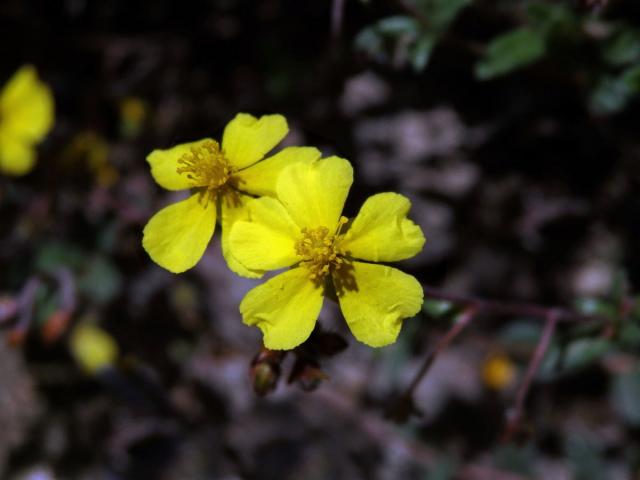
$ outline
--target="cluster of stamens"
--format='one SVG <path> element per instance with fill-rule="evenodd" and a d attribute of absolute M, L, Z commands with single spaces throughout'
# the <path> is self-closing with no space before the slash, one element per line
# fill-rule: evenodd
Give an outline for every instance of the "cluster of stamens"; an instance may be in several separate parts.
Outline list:
<path fill-rule="evenodd" d="M 213 194 L 218 189 L 226 184 L 230 177 L 231 173 L 231 169 L 218 143 L 212 140 L 208 140 L 197 146 L 193 147 L 178 160 L 177 174 L 184 174 L 192 182 L 194 187 L 205 187 L 205 193 Z"/>
<path fill-rule="evenodd" d="M 336 244 L 336 239 L 340 236 L 331 233 L 327 227 L 320 227 L 311 229 L 306 227 L 301 230 L 302 236 L 295 244 L 295 251 L 302 259 L 300 263 L 310 271 L 309 276 L 311 280 L 315 282 L 320 281 L 333 269 L 338 269 L 345 263 Z M 342 217 L 339 222 L 338 231 L 348 221 L 346 217 Z"/>

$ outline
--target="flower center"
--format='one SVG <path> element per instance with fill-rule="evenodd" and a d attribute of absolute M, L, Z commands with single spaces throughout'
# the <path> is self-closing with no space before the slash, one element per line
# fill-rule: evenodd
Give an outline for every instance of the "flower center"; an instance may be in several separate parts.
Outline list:
<path fill-rule="evenodd" d="M 185 153 L 178 161 L 177 173 L 186 175 L 187 178 L 192 181 L 194 187 L 205 187 L 207 192 L 212 193 L 216 190 L 225 185 L 229 179 L 231 174 L 231 168 L 220 147 L 217 141 L 207 140 L 199 145 L 191 148 L 189 152 Z"/>
<path fill-rule="evenodd" d="M 341 256 L 341 253 L 337 245 L 337 241 L 341 236 L 337 234 L 342 226 L 349 220 L 345 217 L 341 217 L 336 233 L 332 234 L 327 227 L 322 226 L 317 228 L 303 228 L 301 232 L 302 236 L 295 244 L 295 250 L 297 255 L 301 257 L 301 264 L 309 270 L 309 276 L 312 281 L 320 281 L 333 269 L 339 269 L 345 261 Z"/>

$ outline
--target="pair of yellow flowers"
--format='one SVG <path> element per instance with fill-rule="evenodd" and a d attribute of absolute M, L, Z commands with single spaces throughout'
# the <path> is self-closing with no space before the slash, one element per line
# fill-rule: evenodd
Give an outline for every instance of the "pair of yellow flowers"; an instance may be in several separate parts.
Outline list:
<path fill-rule="evenodd" d="M 264 158 L 288 133 L 287 121 L 280 115 L 268 115 L 257 118 L 241 112 L 225 127 L 221 144 L 210 138 L 153 152 L 147 157 L 154 180 L 168 190 L 191 190 L 190 197 L 163 209 L 153 216 L 144 229 L 143 246 L 155 262 L 174 273 L 182 272 L 194 266 L 204 253 L 218 222 L 222 229 L 222 251 L 230 269 L 243 277 L 256 278 L 271 270 L 288 269 L 249 291 L 239 306 L 245 324 L 258 326 L 263 332 L 265 346 L 270 349 L 291 349 L 305 341 L 314 329 L 325 295 L 338 301 L 351 332 L 359 341 L 374 347 L 388 345 L 397 339 L 403 320 L 418 313 L 423 302 L 423 291 L 417 279 L 397 269 L 376 263 L 398 261 L 415 256 L 422 248 L 425 240 L 421 229 L 407 217 L 410 207 L 409 199 L 395 193 L 380 193 L 367 199 L 356 217 L 350 220 L 341 215 L 353 178 L 353 168 L 347 160 L 334 156 L 322 159 L 319 151 L 312 147 L 287 147 L 270 157 Z"/>
<path fill-rule="evenodd" d="M 396 269 L 375 263 L 396 261 L 413 257 L 423 248 L 424 238 L 421 229 L 406 217 L 411 204 L 403 195 L 384 193 L 370 197 L 353 220 L 342 217 L 342 210 L 353 179 L 353 171 L 349 161 L 336 157 L 321 159 L 321 153 L 314 147 L 287 147 L 269 158 L 263 159 L 288 133 L 287 121 L 280 115 L 269 115 L 259 118 L 239 113 L 225 128 L 221 145 L 211 138 L 185 144 L 166 150 L 155 150 L 147 157 L 153 176 L 159 185 L 170 190 L 192 190 L 191 196 L 158 212 L 144 228 L 143 245 L 153 260 L 170 271 L 178 273 L 193 267 L 202 256 L 214 232 L 216 221 L 222 226 L 222 251 L 230 269 L 243 277 L 258 278 L 270 270 L 289 269 L 250 291 L 239 306 L 244 322 L 262 328 L 265 347 L 272 349 L 291 349 L 305 341 L 312 332 L 326 295 L 337 301 L 354 336 L 367 345 L 378 347 L 395 342 L 403 320 L 420 311 L 423 299 L 422 288 L 415 278 Z M 50 89 L 39 80 L 32 65 L 18 70 L 0 92 L 0 172 L 12 175 L 26 174 L 34 167 L 37 145 L 52 128 L 54 117 L 54 102 Z"/>

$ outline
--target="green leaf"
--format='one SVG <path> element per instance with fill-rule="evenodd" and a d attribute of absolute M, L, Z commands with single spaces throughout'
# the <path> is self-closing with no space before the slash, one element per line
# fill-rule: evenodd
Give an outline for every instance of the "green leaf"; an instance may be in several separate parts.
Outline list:
<path fill-rule="evenodd" d="M 612 317 L 616 315 L 617 311 L 616 306 L 611 304 L 608 300 L 599 299 L 599 298 L 586 297 L 584 298 L 579 298 L 574 302 L 576 310 L 585 315 L 599 315 L 607 317 Z"/>
<path fill-rule="evenodd" d="M 533 345 L 538 341 L 542 332 L 542 329 L 540 325 L 529 321 L 522 320 L 509 323 L 500 331 L 499 336 L 502 343 L 514 345 L 520 344 Z"/>
<path fill-rule="evenodd" d="M 476 64 L 475 74 L 478 79 L 487 80 L 507 74 L 513 71 L 531 64 L 543 57 L 546 48 L 544 37 L 540 32 L 527 28 L 521 28 L 510 32 L 493 39 L 487 47 L 485 57 Z"/>
<path fill-rule="evenodd" d="M 75 245 L 67 243 L 53 241 L 43 245 L 40 249 L 35 262 L 36 269 L 47 273 L 51 273 L 62 267 L 73 269 L 80 269 L 87 259 L 86 253 L 79 247 Z"/>
<path fill-rule="evenodd" d="M 579 24 L 579 20 L 572 10 L 561 4 L 534 2 L 529 5 L 527 9 L 527 14 L 532 28 L 540 32 L 546 37 L 553 34 L 561 32 L 566 35 L 570 34 L 578 31 Z"/>
<path fill-rule="evenodd" d="M 413 67 L 416 72 L 422 72 L 427 65 L 430 59 L 432 51 L 436 41 L 436 37 L 431 36 L 424 34 L 410 51 L 410 60 Z"/>
<path fill-rule="evenodd" d="M 566 370 L 574 370 L 583 368 L 597 361 L 612 350 L 613 344 L 610 340 L 602 338 L 583 338 L 571 342 L 566 349 L 563 360 L 563 368 Z"/>
<path fill-rule="evenodd" d="M 622 326 L 618 335 L 618 339 L 621 347 L 629 349 L 640 349 L 640 325 L 633 323 L 629 322 L 625 322 Z"/>
<path fill-rule="evenodd" d="M 421 11 L 424 16 L 429 22 L 428 28 L 435 30 L 442 31 L 448 28 L 451 23 L 463 9 L 470 4 L 472 0 L 418 0 L 416 3 L 417 8 Z"/>
<path fill-rule="evenodd" d="M 105 304 L 110 301 L 119 293 L 122 283 L 122 277 L 118 270 L 106 258 L 100 257 L 94 257 L 86 266 L 86 268 L 78 279 L 78 287 L 81 292 L 97 303 Z"/>
<path fill-rule="evenodd" d="M 434 300 L 426 299 L 423 304 L 423 311 L 431 317 L 436 318 L 440 318 L 447 315 L 455 309 L 455 305 L 450 302 L 445 301 L 441 300 Z"/>
<path fill-rule="evenodd" d="M 612 394 L 612 402 L 616 410 L 627 423 L 635 427 L 640 427 L 640 368 L 633 371 L 616 376 L 613 383 Z"/>
<path fill-rule="evenodd" d="M 640 65 L 631 67 L 623 72 L 617 77 L 607 76 L 602 77 L 596 85 L 591 95 L 589 102 L 591 110 L 595 113 L 600 114 L 609 114 L 616 113 L 624 109 L 632 98 L 640 92 Z"/>
<path fill-rule="evenodd" d="M 605 42 L 602 53 L 604 60 L 613 66 L 626 66 L 640 61 L 640 31 L 622 27 L 618 32 Z"/>
<path fill-rule="evenodd" d="M 394 16 L 385 18 L 376 23 L 374 28 L 380 33 L 392 37 L 396 37 L 402 35 L 417 35 L 420 26 L 418 21 L 411 17 L 407 16 Z"/>

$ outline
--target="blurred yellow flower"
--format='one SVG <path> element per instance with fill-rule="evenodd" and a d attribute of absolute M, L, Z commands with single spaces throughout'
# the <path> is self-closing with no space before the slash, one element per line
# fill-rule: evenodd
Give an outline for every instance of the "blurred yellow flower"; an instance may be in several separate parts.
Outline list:
<path fill-rule="evenodd" d="M 322 306 L 324 296 L 335 294 L 348 325 L 355 338 L 373 348 L 396 342 L 403 320 L 418 313 L 424 299 L 420 283 L 413 277 L 391 267 L 371 262 L 390 262 L 411 258 L 421 251 L 425 240 L 421 228 L 407 218 L 410 207 L 409 199 L 395 193 L 381 193 L 368 198 L 352 222 L 342 215 L 343 206 L 353 179 L 352 167 L 348 161 L 335 156 L 312 162 L 300 162 L 283 169 L 276 186 L 277 198 L 264 197 L 248 203 L 249 218 L 237 222 L 231 230 L 230 245 L 233 256 L 249 269 L 270 270 L 293 267 L 250 291 L 241 302 L 240 309 L 245 324 L 257 326 L 263 331 L 265 347 L 278 350 L 294 348 L 306 340 L 312 332 Z"/>
<path fill-rule="evenodd" d="M 113 338 L 107 332 L 92 324 L 87 322 L 83 322 L 78 324 L 73 330 L 70 336 L 70 350 L 80 367 L 88 373 L 94 374 L 105 368 L 112 366 L 117 359 L 119 352 L 117 344 Z"/>
<path fill-rule="evenodd" d="M 31 171 L 35 163 L 36 153 L 35 148 L 38 143 L 42 141 L 52 127 L 54 119 L 54 103 L 52 94 L 48 86 L 38 79 L 35 68 L 29 64 L 20 68 L 5 85 L 0 92 L 0 173 L 17 176 L 26 174 Z"/>
<path fill-rule="evenodd" d="M 515 378 L 516 370 L 513 363 L 508 356 L 501 354 L 493 354 L 486 359 L 482 365 L 481 372 L 482 379 L 485 385 L 490 388 L 496 390 L 501 390 L 511 385 Z"/>
<path fill-rule="evenodd" d="M 246 217 L 246 203 L 255 196 L 275 195 L 275 184 L 281 170 L 292 162 L 317 160 L 321 153 L 313 147 L 289 147 L 262 161 L 263 157 L 281 141 L 288 132 L 287 122 L 282 115 L 268 115 L 257 118 L 240 112 L 225 128 L 221 144 L 210 138 L 179 145 L 166 150 L 154 150 L 147 158 L 155 181 L 161 186 L 169 190 L 193 190 L 190 197 L 163 209 L 153 216 L 144 228 L 143 245 L 153 261 L 171 272 L 180 273 L 193 267 L 202 256 L 213 235 L 217 219 L 222 228 L 222 251 L 230 269 L 242 276 L 256 278 L 262 275 L 261 269 L 248 269 L 233 258 L 229 251 L 228 237 L 231 225 L 238 220 Z"/>

